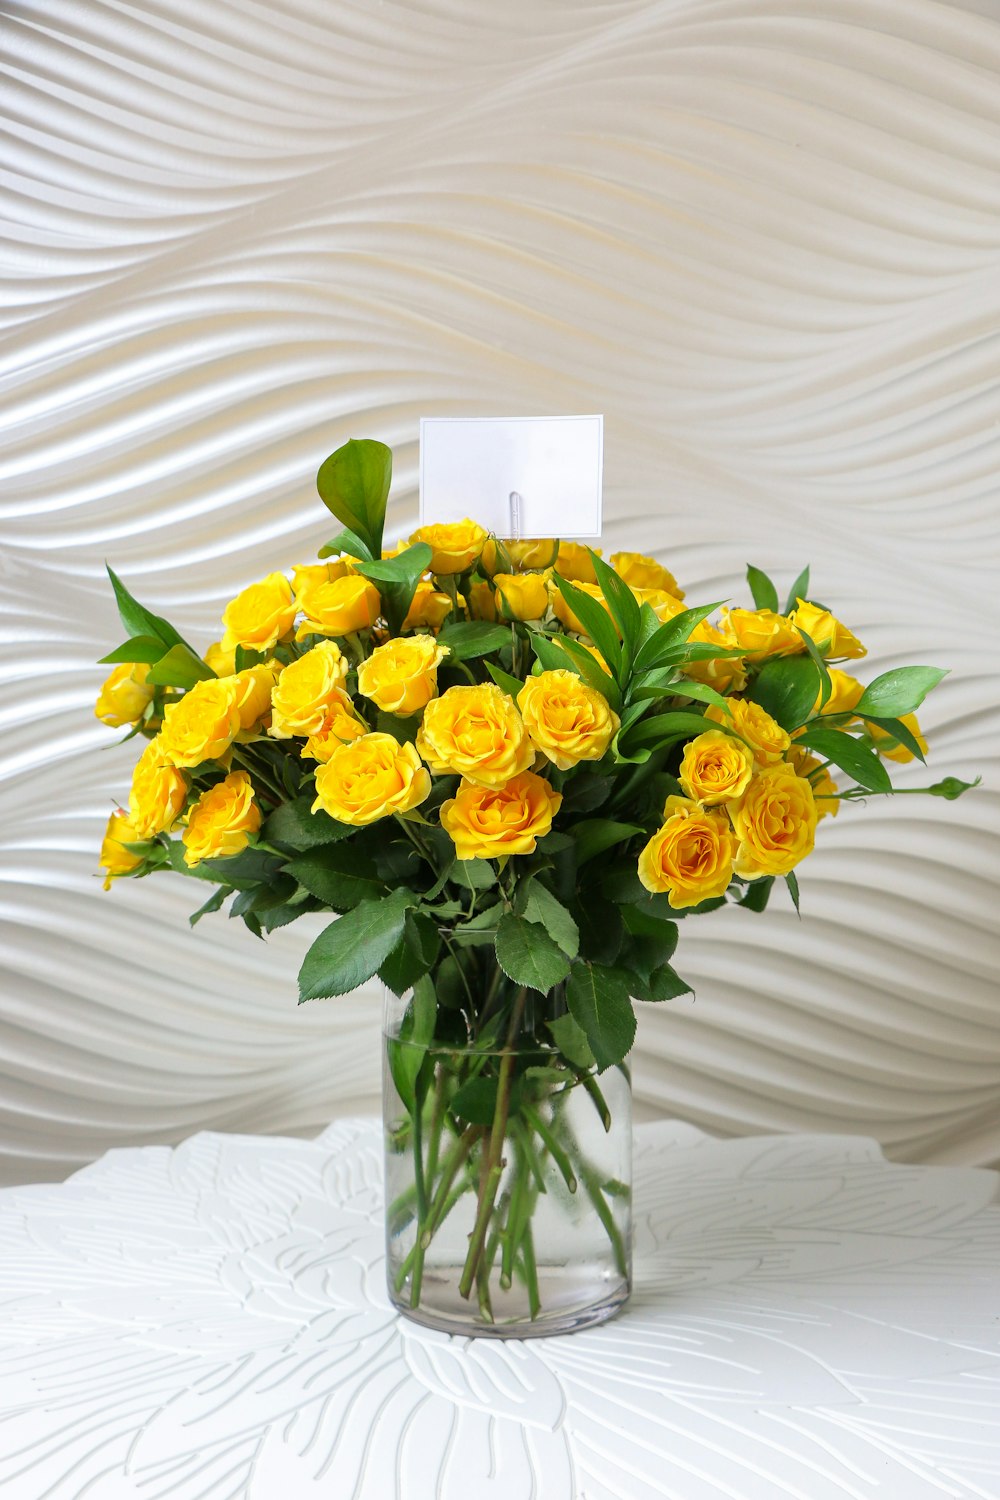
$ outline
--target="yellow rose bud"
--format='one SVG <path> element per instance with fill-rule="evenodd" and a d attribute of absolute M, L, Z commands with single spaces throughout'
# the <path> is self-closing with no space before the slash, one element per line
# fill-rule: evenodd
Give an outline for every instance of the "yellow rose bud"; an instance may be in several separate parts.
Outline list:
<path fill-rule="evenodd" d="M 654 893 L 667 893 L 669 905 L 676 910 L 724 895 L 732 879 L 734 842 L 728 821 L 723 814 L 704 810 L 696 803 L 681 797 L 669 797 L 664 808 L 664 823 L 643 848 L 638 861 L 638 876 L 644 887 Z"/>
<path fill-rule="evenodd" d="M 587 635 L 585 628 L 570 607 L 557 585 L 553 583 L 550 586 L 550 601 L 554 614 L 567 631 L 578 634 Z M 581 581 L 577 581 L 573 585 L 577 590 L 591 598 L 603 608 L 610 618 L 612 618 L 603 594 L 599 586 Z"/>
<path fill-rule="evenodd" d="M 621 723 L 603 696 L 568 670 L 549 670 L 528 678 L 517 698 L 523 721 L 533 743 L 559 770 L 567 770 L 582 761 L 598 761 L 606 752 Z"/>
<path fill-rule="evenodd" d="M 509 567 L 512 572 L 537 571 L 548 569 L 554 564 L 560 544 L 556 539 L 498 539 L 489 536 L 483 547 L 480 563 L 482 570 L 492 579 L 497 572 L 506 572 Z"/>
<path fill-rule="evenodd" d="M 837 785 L 829 771 L 818 757 L 814 756 L 802 747 L 793 744 L 788 751 L 786 759 L 797 775 L 809 781 L 813 794 L 819 821 L 827 815 L 835 816 L 839 813 L 840 804 Z"/>
<path fill-rule="evenodd" d="M 338 700 L 338 694 L 348 674 L 350 664 L 333 641 L 321 641 L 303 655 L 282 669 L 272 692 L 270 736 L 278 738 L 310 735 L 319 732 L 331 708 Z"/>
<path fill-rule="evenodd" d="M 470 586 L 468 592 L 468 605 L 470 614 L 472 618 L 489 622 L 495 622 L 498 617 L 493 585 L 486 581 L 475 581 Z"/>
<path fill-rule="evenodd" d="M 822 690 L 818 693 L 813 709 L 813 713 L 834 714 L 853 712 L 864 691 L 864 685 L 844 671 L 836 668 L 829 668 L 829 674 L 831 681 L 831 695 L 821 710 Z"/>
<path fill-rule="evenodd" d="M 754 702 L 733 698 L 727 701 L 730 712 L 729 717 L 718 705 L 711 705 L 706 711 L 707 718 L 724 726 L 728 726 L 749 745 L 754 759 L 758 765 L 778 764 L 791 744 L 790 736 L 764 709 Z"/>
<path fill-rule="evenodd" d="M 682 669 L 683 674 L 722 693 L 741 691 L 745 687 L 748 673 L 744 659 L 740 657 L 721 657 L 685 663 Z M 689 638 L 691 642 L 723 648 L 731 646 L 731 640 L 706 620 L 696 625 Z"/>
<path fill-rule="evenodd" d="M 852 632 L 835 618 L 830 611 L 797 598 L 796 608 L 789 617 L 790 623 L 806 632 L 824 657 L 857 659 L 867 655 L 867 650 Z"/>
<path fill-rule="evenodd" d="M 441 646 L 433 636 L 417 634 L 389 640 L 358 666 L 358 690 L 385 712 L 404 717 L 419 713 L 437 693 L 437 669 L 442 660 L 450 654 L 448 646 Z"/>
<path fill-rule="evenodd" d="M 432 582 L 423 578 L 418 583 L 412 602 L 403 623 L 403 629 L 416 629 L 421 627 L 433 629 L 439 628 L 453 608 L 452 599 L 445 593 L 435 589 Z"/>
<path fill-rule="evenodd" d="M 567 581 L 578 583 L 597 584 L 596 573 L 590 554 L 591 550 L 599 556 L 603 556 L 603 548 L 589 548 L 585 545 L 574 542 L 560 541 L 558 554 L 554 569 Z"/>
<path fill-rule="evenodd" d="M 788 618 L 768 610 L 723 609 L 721 613 L 723 621 L 723 636 L 727 645 L 744 651 L 751 660 L 761 660 L 770 656 L 797 654 L 805 651 L 805 644 Z"/>
<path fill-rule="evenodd" d="M 210 645 L 203 654 L 203 660 L 219 678 L 235 675 L 236 671 L 235 658 L 235 647 L 225 648 L 220 641 Z"/>
<path fill-rule="evenodd" d="M 102 888 L 109 891 L 113 879 L 130 874 L 142 861 L 142 856 L 134 853 L 122 846 L 126 843 L 142 842 L 145 836 L 132 823 L 122 809 L 118 809 L 109 818 L 100 849 L 99 863 L 106 873 Z"/>
<path fill-rule="evenodd" d="M 182 811 L 187 797 L 188 785 L 182 773 L 163 756 L 159 737 L 149 743 L 134 768 L 129 801 L 129 820 L 141 839 L 153 838 L 157 833 L 170 831 Z"/>
<path fill-rule="evenodd" d="M 296 639 L 300 641 L 309 635 L 342 636 L 373 626 L 381 612 L 381 598 L 375 585 L 359 574 L 346 574 L 341 577 L 305 588 L 297 597 L 305 616 L 296 633 Z"/>
<path fill-rule="evenodd" d="M 660 622 L 665 623 L 683 612 L 684 606 L 680 599 L 663 590 L 657 589 L 642 589 L 633 587 L 632 591 L 640 605 L 644 603 L 649 603 Z"/>
<path fill-rule="evenodd" d="M 349 743 L 368 733 L 368 728 L 358 715 L 349 694 L 338 688 L 320 729 L 309 737 L 301 752 L 302 757 L 324 763 L 328 762 L 335 749 L 342 743 Z"/>
<path fill-rule="evenodd" d="M 259 664 L 234 675 L 232 679 L 237 689 L 236 701 L 240 716 L 240 726 L 243 731 L 252 730 L 270 711 L 272 693 L 279 669 L 278 664 L 273 662 L 269 664 Z"/>
<path fill-rule="evenodd" d="M 164 725 L 156 742 L 164 759 L 174 765 L 193 768 L 208 760 L 218 760 L 227 750 L 241 727 L 239 703 L 240 689 L 235 677 L 200 680 L 176 703 L 165 707 Z"/>
<path fill-rule="evenodd" d="M 191 809 L 182 837 L 185 864 L 192 868 L 205 859 L 228 858 L 241 852 L 247 847 L 250 835 L 257 832 L 261 825 L 261 812 L 254 798 L 251 779 L 245 771 L 230 773 L 224 780 L 203 793 Z"/>
<path fill-rule="evenodd" d="M 430 777 L 411 743 L 401 744 L 389 734 L 371 733 L 336 748 L 326 763 L 319 766 L 316 773 L 316 798 L 312 810 L 322 809 L 338 821 L 362 827 L 392 814 L 409 811 L 425 800 L 431 789 Z"/>
<path fill-rule="evenodd" d="M 653 559 L 640 553 L 621 552 L 611 555 L 610 564 L 634 590 L 650 590 L 661 591 L 679 600 L 683 600 L 685 595 L 668 569 Z"/>
<path fill-rule="evenodd" d="M 463 779 L 454 798 L 443 803 L 440 812 L 441 825 L 453 840 L 459 860 L 488 859 L 533 853 L 538 839 L 547 835 L 562 802 L 562 794 L 554 791 L 545 779 L 527 770 L 499 787 L 487 788 Z"/>
<path fill-rule="evenodd" d="M 540 573 L 505 574 L 497 573 L 493 578 L 496 608 L 501 618 L 521 620 L 540 620 L 545 614 L 549 606 L 548 575 Z"/>
<path fill-rule="evenodd" d="M 754 769 L 754 760 L 751 751 L 739 740 L 718 730 L 709 730 L 688 742 L 685 747 L 678 778 L 687 797 L 704 806 L 714 806 L 740 797 L 749 785 Z"/>
<path fill-rule="evenodd" d="M 513 700 L 496 685 L 454 686 L 427 705 L 416 740 L 416 748 L 434 772 L 459 774 L 481 786 L 497 787 L 531 767 L 536 753 Z"/>
<path fill-rule="evenodd" d="M 468 570 L 481 554 L 488 535 L 485 529 L 467 518 L 459 522 L 427 525 L 419 528 L 410 538 L 411 545 L 422 541 L 432 548 L 431 572 L 438 575 L 454 575 Z"/>
<path fill-rule="evenodd" d="M 868 722 L 866 726 L 876 749 L 880 755 L 899 763 L 905 763 L 914 759 L 913 752 L 904 745 L 895 740 L 891 732 Z M 900 717 L 900 722 L 911 731 L 925 757 L 928 751 L 928 745 L 920 729 L 916 714 L 910 713 Z"/>
<path fill-rule="evenodd" d="M 227 605 L 222 618 L 225 629 L 221 644 L 223 650 L 232 651 L 238 646 L 260 652 L 268 651 L 291 632 L 297 609 L 288 580 L 280 573 L 275 572 L 245 589 Z"/>
<path fill-rule="evenodd" d="M 154 687 L 146 682 L 149 670 L 148 664 L 123 663 L 116 666 L 102 686 L 95 705 L 95 716 L 109 727 L 122 727 L 136 723 L 141 717 L 154 695 Z"/>
<path fill-rule="evenodd" d="M 756 773 L 740 801 L 730 804 L 729 811 L 735 834 L 739 842 L 735 864 L 735 874 L 747 879 L 788 874 L 813 848 L 818 814 L 810 783 L 796 774 L 792 767 L 782 764 L 767 767 Z"/>
<path fill-rule="evenodd" d="M 298 610 L 308 612 L 303 602 L 303 597 L 328 583 L 339 580 L 353 572 L 353 560 L 347 556 L 314 564 L 294 565 L 292 569 L 293 578 L 292 585 Z"/>

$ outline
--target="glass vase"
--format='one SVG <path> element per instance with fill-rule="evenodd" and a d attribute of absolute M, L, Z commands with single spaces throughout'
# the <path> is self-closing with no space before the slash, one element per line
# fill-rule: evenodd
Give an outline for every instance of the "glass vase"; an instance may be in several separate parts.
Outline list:
<path fill-rule="evenodd" d="M 536 1022 L 499 1044 L 467 1039 L 414 1041 L 411 997 L 387 997 L 383 1056 L 387 1274 L 390 1299 L 404 1315 L 422 1324 L 454 1334 L 518 1338 L 568 1332 L 606 1320 L 627 1301 L 631 1279 L 631 1084 L 625 1063 L 599 1073 L 594 1063 L 570 1062 Z M 547 1015 L 559 1010 L 559 997 L 532 996 L 532 1008 Z"/>

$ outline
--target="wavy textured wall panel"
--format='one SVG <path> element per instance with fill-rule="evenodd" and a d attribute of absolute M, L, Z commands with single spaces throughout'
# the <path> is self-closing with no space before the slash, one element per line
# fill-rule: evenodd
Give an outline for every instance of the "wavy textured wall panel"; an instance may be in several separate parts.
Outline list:
<path fill-rule="evenodd" d="M 93 871 L 102 824 L 132 761 L 89 716 L 101 655 L 118 631 L 101 570 L 109 557 L 141 596 L 203 642 L 215 638 L 221 605 L 249 577 L 310 557 L 329 529 L 311 486 L 317 461 L 349 435 L 384 437 L 398 452 L 391 520 L 400 533 L 414 520 L 417 417 L 423 413 L 606 412 L 607 539 L 617 546 L 658 552 L 700 599 L 737 592 L 748 557 L 790 579 L 804 561 L 869 645 L 872 672 L 910 658 L 954 667 L 925 714 L 936 766 L 987 777 L 987 787 L 954 806 L 908 798 L 841 813 L 810 864 L 801 923 L 790 909 L 699 920 L 683 938 L 683 966 L 698 999 L 643 1013 L 636 1075 L 642 1107 L 726 1132 L 813 1127 L 870 1133 L 898 1157 L 984 1162 L 1000 1156 L 997 906 L 997 494 L 1000 279 L 1000 14 L 992 4 L 840 0 L 462 4 L 228 0 L 89 0 L 61 5 L 1 3 L 5 89 L 2 404 L 3 607 L 7 658 L 2 707 L 2 1176 L 51 1177 L 117 1143 L 176 1139 L 202 1126 L 300 1132 L 375 1101 L 378 1015 L 370 994 L 295 1011 L 292 976 L 307 933 L 280 931 L 265 948 L 220 920 L 187 930 L 191 896 L 179 878 L 103 893 Z"/>

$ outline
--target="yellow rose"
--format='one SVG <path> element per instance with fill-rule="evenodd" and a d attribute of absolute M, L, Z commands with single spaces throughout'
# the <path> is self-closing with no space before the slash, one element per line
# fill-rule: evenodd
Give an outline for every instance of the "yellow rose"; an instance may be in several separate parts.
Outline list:
<path fill-rule="evenodd" d="M 864 691 L 864 685 L 844 671 L 836 668 L 829 668 L 829 675 L 831 682 L 831 693 L 826 705 L 821 708 L 822 690 L 817 696 L 812 713 L 835 714 L 853 712 Z"/>
<path fill-rule="evenodd" d="M 750 660 L 761 660 L 767 657 L 805 652 L 805 644 L 787 617 L 765 610 L 724 609 L 720 612 L 723 620 L 722 633 L 727 645 L 745 651 Z"/>
<path fill-rule="evenodd" d="M 884 757 L 900 763 L 905 763 L 914 759 L 913 752 L 893 738 L 892 732 L 868 722 L 866 726 L 878 753 Z M 900 722 L 911 731 L 925 757 L 928 751 L 928 745 L 920 729 L 916 714 L 910 713 L 900 717 Z"/>
<path fill-rule="evenodd" d="M 302 597 L 329 583 L 341 579 L 353 571 L 354 560 L 348 556 L 315 564 L 294 565 L 292 569 L 293 579 L 292 585 L 298 609 L 305 610 Z"/>
<path fill-rule="evenodd" d="M 620 552 L 613 555 L 610 560 L 611 565 L 632 589 L 662 591 L 679 600 L 684 600 L 684 593 L 669 570 L 653 559 L 640 553 Z"/>
<path fill-rule="evenodd" d="M 106 873 L 102 888 L 109 891 L 113 879 L 131 873 L 142 861 L 142 856 L 131 852 L 122 846 L 126 843 L 143 842 L 144 836 L 132 823 L 122 809 L 118 809 L 109 818 L 100 849 L 99 863 Z"/>
<path fill-rule="evenodd" d="M 423 579 L 418 582 L 410 607 L 403 623 L 403 629 L 411 629 L 423 627 L 433 629 L 439 628 L 453 608 L 452 599 L 445 593 L 435 589 L 431 580 Z"/>
<path fill-rule="evenodd" d="M 177 766 L 195 767 L 206 761 L 219 759 L 227 750 L 241 727 L 241 719 L 238 701 L 240 693 L 236 678 L 199 680 L 177 703 L 165 707 L 164 724 L 157 741 L 164 759 Z"/>
<path fill-rule="evenodd" d="M 806 632 L 824 657 L 857 659 L 867 655 L 867 650 L 852 632 L 834 617 L 830 611 L 797 598 L 796 608 L 789 617 L 790 623 Z"/>
<path fill-rule="evenodd" d="M 311 810 L 322 809 L 341 823 L 363 826 L 392 814 L 409 811 L 425 800 L 431 790 L 431 780 L 411 743 L 401 744 L 388 734 L 370 733 L 335 749 L 327 762 L 319 766 L 316 773 L 316 799 Z"/>
<path fill-rule="evenodd" d="M 491 578 L 499 571 L 505 571 L 509 563 L 513 572 L 538 571 L 550 568 L 555 562 L 560 543 L 555 539 L 497 539 L 490 535 L 483 547 L 480 564 L 483 571 Z"/>
<path fill-rule="evenodd" d="M 319 733 L 329 712 L 338 699 L 338 693 L 348 674 L 349 664 L 337 645 L 331 641 L 322 641 L 282 669 L 272 694 L 270 735 L 279 739 Z"/>
<path fill-rule="evenodd" d="M 470 586 L 468 592 L 468 605 L 471 618 L 492 622 L 497 621 L 497 610 L 493 585 L 487 581 L 474 581 Z"/>
<path fill-rule="evenodd" d="M 829 771 L 818 757 L 814 756 L 801 746 L 792 745 L 788 751 L 786 759 L 797 775 L 809 781 L 816 806 L 817 816 L 820 820 L 827 815 L 835 816 L 839 813 L 840 804 L 837 785 Z"/>
<path fill-rule="evenodd" d="M 385 712 L 404 717 L 419 713 L 437 693 L 437 668 L 449 653 L 449 647 L 440 645 L 432 635 L 416 634 L 391 640 L 379 647 L 359 665 L 357 675 L 359 691 Z"/>
<path fill-rule="evenodd" d="M 549 670 L 528 678 L 516 699 L 523 721 L 533 744 L 560 770 L 567 770 L 582 761 L 596 761 L 604 755 L 621 723 L 603 696 L 568 670 Z"/>
<path fill-rule="evenodd" d="M 574 542 L 560 541 L 558 554 L 554 569 L 567 581 L 578 583 L 597 584 L 596 573 L 590 554 L 590 549 L 599 556 L 603 556 L 603 549 L 599 548 L 588 549 L 586 545 Z"/>
<path fill-rule="evenodd" d="M 587 636 L 585 628 L 570 607 L 557 585 L 550 583 L 550 601 L 554 614 L 567 631 Z M 599 585 L 578 581 L 573 585 L 577 590 L 591 598 L 600 605 L 611 619 L 610 611 Z"/>
<path fill-rule="evenodd" d="M 245 589 L 227 605 L 222 618 L 225 629 L 221 644 L 223 651 L 233 651 L 238 646 L 260 652 L 268 651 L 291 632 L 297 609 L 290 584 L 283 574 L 275 572 Z"/>
<path fill-rule="evenodd" d="M 496 685 L 454 686 L 427 705 L 416 740 L 416 748 L 434 772 L 459 774 L 481 786 L 496 787 L 530 768 L 536 753 L 513 700 Z"/>
<path fill-rule="evenodd" d="M 488 535 L 485 529 L 467 518 L 460 522 L 432 524 L 421 527 L 410 537 L 411 544 L 423 542 L 432 548 L 431 572 L 440 575 L 454 575 L 468 570 L 481 554 Z"/>
<path fill-rule="evenodd" d="M 95 705 L 95 716 L 109 727 L 122 727 L 136 723 L 141 717 L 154 695 L 154 687 L 146 682 L 149 670 L 148 664 L 122 663 L 115 667 L 102 686 Z"/>
<path fill-rule="evenodd" d="M 701 661 L 686 662 L 681 669 L 684 675 L 715 689 L 721 693 L 741 691 L 745 687 L 748 675 L 745 660 L 740 657 L 720 657 Z M 692 643 L 728 648 L 732 643 L 722 632 L 708 622 L 704 621 L 696 625 L 689 638 Z"/>
<path fill-rule="evenodd" d="M 730 804 L 729 812 L 739 845 L 735 862 L 735 874 L 747 879 L 788 874 L 813 848 L 818 813 L 810 784 L 785 763 L 765 768 L 756 773 L 741 800 Z"/>
<path fill-rule="evenodd" d="M 548 574 L 536 573 L 508 574 L 497 573 L 494 577 L 496 607 L 502 618 L 522 620 L 541 620 L 549 607 Z"/>
<path fill-rule="evenodd" d="M 724 895 L 732 879 L 734 843 L 729 823 L 721 813 L 703 810 L 697 803 L 681 797 L 668 797 L 664 810 L 664 823 L 648 842 L 638 857 L 638 876 L 644 887 L 654 893 L 667 893 L 670 906 L 677 910 Z"/>
<path fill-rule="evenodd" d="M 381 611 L 380 595 L 374 584 L 359 574 L 345 573 L 344 576 L 305 587 L 298 596 L 298 603 L 305 616 L 296 633 L 296 639 L 300 641 L 309 635 L 342 636 L 373 626 Z"/>
<path fill-rule="evenodd" d="M 235 647 L 227 648 L 220 641 L 211 644 L 203 654 L 203 660 L 219 678 L 235 675 L 236 671 L 235 658 Z"/>
<path fill-rule="evenodd" d="M 368 727 L 360 718 L 349 695 L 341 689 L 337 689 L 322 725 L 318 731 L 310 736 L 301 752 L 302 757 L 324 763 L 328 762 L 335 749 L 342 743 L 349 743 L 368 733 Z"/>
<path fill-rule="evenodd" d="M 729 725 L 750 747 L 755 761 L 760 766 L 779 763 L 791 744 L 790 736 L 764 709 L 754 702 L 733 698 L 727 700 L 730 713 L 728 719 L 723 709 L 713 704 L 706 711 L 706 718 L 725 726 Z"/>
<path fill-rule="evenodd" d="M 632 591 L 640 605 L 648 602 L 661 623 L 666 623 L 684 611 L 684 606 L 680 599 L 661 589 L 642 589 L 633 587 Z"/>
<path fill-rule="evenodd" d="M 717 805 L 740 797 L 749 785 L 754 769 L 754 760 L 751 751 L 739 740 L 718 730 L 707 730 L 686 744 L 678 777 L 686 796 L 694 802 L 707 806 Z"/>
<path fill-rule="evenodd" d="M 182 811 L 187 797 L 188 786 L 184 775 L 163 756 L 159 737 L 149 743 L 134 768 L 129 801 L 129 819 L 139 838 L 146 839 L 171 829 Z"/>
<path fill-rule="evenodd" d="M 441 825 L 453 840 L 458 859 L 465 860 L 529 854 L 534 852 L 537 840 L 549 832 L 563 799 L 541 776 L 526 770 L 497 788 L 484 787 L 467 780 L 462 781 L 454 798 L 443 803 L 440 812 Z"/>
<path fill-rule="evenodd" d="M 256 665 L 234 675 L 232 679 L 237 689 L 237 706 L 240 716 L 240 728 L 245 731 L 252 730 L 270 711 L 272 693 L 279 668 L 277 663 Z"/>
<path fill-rule="evenodd" d="M 228 858 L 241 852 L 247 847 L 250 835 L 257 832 L 261 825 L 261 812 L 254 799 L 251 779 L 245 771 L 238 771 L 227 776 L 224 780 L 203 793 L 191 810 L 182 837 L 185 864 L 192 867 L 207 859 Z"/>

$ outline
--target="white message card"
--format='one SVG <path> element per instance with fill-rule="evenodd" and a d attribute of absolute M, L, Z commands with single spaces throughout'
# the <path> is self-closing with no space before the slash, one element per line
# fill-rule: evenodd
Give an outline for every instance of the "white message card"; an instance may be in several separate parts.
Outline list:
<path fill-rule="evenodd" d="M 602 523 L 603 415 L 512 418 L 422 418 L 420 424 L 420 525 L 455 522 L 469 517 L 502 538 L 600 538 Z"/>

